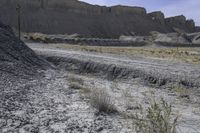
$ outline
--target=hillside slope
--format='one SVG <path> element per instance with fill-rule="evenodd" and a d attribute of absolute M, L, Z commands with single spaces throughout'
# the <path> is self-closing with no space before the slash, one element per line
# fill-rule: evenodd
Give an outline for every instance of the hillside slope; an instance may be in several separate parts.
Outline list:
<path fill-rule="evenodd" d="M 14 82 L 18 79 L 22 77 L 29 77 L 29 78 L 33 77 L 33 75 L 39 74 L 38 70 L 49 68 L 49 63 L 48 63 L 44 60 L 40 58 L 28 47 L 14 35 L 10 27 L 0 23 L 0 76 L 0 87 L 4 88 L 7 84 L 10 84 Z"/>
<path fill-rule="evenodd" d="M 22 20 L 22 30 L 26 32 L 39 32 L 53 34 L 58 34 L 56 33 L 65 34 L 63 33 L 72 34 L 77 33 L 86 37 L 104 37 L 118 38 L 121 34 L 129 35 L 134 33 L 140 35 L 147 35 L 150 31 L 169 32 L 173 31 L 173 28 L 176 27 L 180 28 L 188 32 L 192 32 L 196 31 L 194 21 L 190 20 L 186 20 L 185 16 L 179 16 L 165 19 L 163 12 L 155 12 L 147 14 L 146 9 L 141 7 L 134 7 L 120 6 L 106 7 L 102 6 L 92 5 L 82 2 L 75 0 L 16 0 L 0 0 L 0 18 L 6 23 L 11 25 L 17 29 L 17 18 L 16 7 L 18 3 L 22 8 L 21 14 Z"/>

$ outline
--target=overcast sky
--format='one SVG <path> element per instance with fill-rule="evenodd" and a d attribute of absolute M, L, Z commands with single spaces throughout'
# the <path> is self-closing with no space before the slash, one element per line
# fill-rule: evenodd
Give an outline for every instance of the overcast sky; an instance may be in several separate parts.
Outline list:
<path fill-rule="evenodd" d="M 109 6 L 114 5 L 118 5 L 118 4 L 122 5 L 135 6 L 139 6 L 144 7 L 146 8 L 148 12 L 160 10 L 160 11 L 164 12 L 165 16 L 167 17 L 184 14 L 187 18 L 188 19 L 194 19 L 194 21 L 198 24 L 196 25 L 200 25 L 200 0 L 81 0 L 92 4 L 105 5 Z"/>

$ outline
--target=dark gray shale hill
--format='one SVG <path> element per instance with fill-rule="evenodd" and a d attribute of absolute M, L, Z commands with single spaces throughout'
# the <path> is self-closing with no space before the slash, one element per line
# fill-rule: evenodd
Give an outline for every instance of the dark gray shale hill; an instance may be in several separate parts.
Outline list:
<path fill-rule="evenodd" d="M 50 64 L 46 61 L 40 58 L 28 47 L 21 41 L 15 36 L 10 27 L 5 25 L 0 22 L 0 88 L 4 88 L 5 85 L 10 83 L 11 85 L 14 81 L 18 81 L 18 79 L 23 77 L 24 79 L 35 77 L 33 76 L 39 74 L 39 70 L 50 68 Z"/>
<path fill-rule="evenodd" d="M 39 32 L 51 34 L 58 34 L 56 33 L 65 34 L 63 33 L 72 34 L 77 33 L 86 37 L 98 37 L 103 38 L 107 37 L 118 38 L 121 34 L 129 35 L 135 33 L 139 35 L 147 35 L 151 31 L 168 32 L 172 32 L 174 27 L 179 28 L 187 32 L 193 32 L 197 31 L 198 27 L 195 27 L 194 20 L 188 20 L 183 16 L 178 16 L 170 18 L 165 19 L 163 12 L 155 12 L 147 14 L 146 9 L 141 7 L 136 7 L 118 6 L 108 7 L 102 6 L 92 5 L 82 2 L 75 0 L 0 0 L 0 18 L 4 22 L 16 28 L 17 28 L 17 22 L 16 5 L 20 4 L 22 8 L 22 30 L 26 32 Z"/>

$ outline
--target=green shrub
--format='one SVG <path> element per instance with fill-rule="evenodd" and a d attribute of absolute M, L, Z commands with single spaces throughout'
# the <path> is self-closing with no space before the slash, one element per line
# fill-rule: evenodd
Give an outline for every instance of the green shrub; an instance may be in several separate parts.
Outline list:
<path fill-rule="evenodd" d="M 143 113 L 134 115 L 135 122 L 134 123 L 134 127 L 137 133 L 176 133 L 176 129 L 178 117 L 177 115 L 175 118 L 172 118 L 172 106 L 170 105 L 162 99 L 162 102 L 159 104 L 155 102 L 148 108 L 146 113 Z"/>

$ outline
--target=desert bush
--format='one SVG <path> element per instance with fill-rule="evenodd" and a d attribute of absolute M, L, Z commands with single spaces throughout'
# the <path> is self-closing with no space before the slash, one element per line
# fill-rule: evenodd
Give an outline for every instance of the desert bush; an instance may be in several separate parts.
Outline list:
<path fill-rule="evenodd" d="M 176 131 L 178 116 L 174 117 L 176 118 L 172 118 L 172 106 L 170 105 L 162 99 L 160 104 L 155 102 L 148 108 L 146 113 L 145 114 L 142 110 L 140 114 L 136 114 L 133 116 L 134 120 L 134 128 L 137 133 L 176 133 Z"/>
<path fill-rule="evenodd" d="M 112 113 L 116 113 L 117 111 L 116 107 L 115 107 L 113 102 L 112 102 L 111 98 L 105 91 L 99 90 L 93 90 L 93 91 L 90 95 L 90 101 L 92 106 L 94 107 L 100 112 L 108 113 L 108 114 Z"/>

